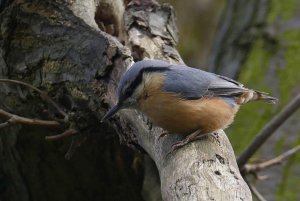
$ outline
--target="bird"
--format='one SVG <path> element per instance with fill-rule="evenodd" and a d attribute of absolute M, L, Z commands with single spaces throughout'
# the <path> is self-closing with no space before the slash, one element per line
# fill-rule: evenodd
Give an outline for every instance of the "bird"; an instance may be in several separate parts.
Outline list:
<path fill-rule="evenodd" d="M 102 117 L 102 122 L 110 118 L 120 110 L 126 108 L 139 110 L 147 116 L 153 124 L 164 129 L 169 134 L 180 134 L 188 136 L 183 140 L 174 144 L 172 151 L 206 134 L 212 133 L 220 129 L 226 129 L 232 122 L 241 105 L 256 100 L 262 100 L 274 104 L 279 100 L 271 96 L 266 93 L 247 88 L 239 82 L 227 77 L 187 66 L 183 64 L 172 64 L 168 62 L 160 60 L 143 60 L 135 63 L 123 74 L 118 84 L 117 91 L 117 103 Z"/>

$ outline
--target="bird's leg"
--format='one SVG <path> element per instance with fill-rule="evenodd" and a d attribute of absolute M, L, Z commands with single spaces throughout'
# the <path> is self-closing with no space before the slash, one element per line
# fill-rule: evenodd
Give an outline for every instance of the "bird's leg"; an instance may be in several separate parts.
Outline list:
<path fill-rule="evenodd" d="M 172 153 L 179 148 L 180 148 L 185 145 L 189 143 L 190 142 L 197 140 L 204 139 L 208 136 L 206 135 L 202 135 L 204 134 L 200 131 L 202 130 L 198 130 L 193 133 L 189 135 L 184 139 L 173 144 L 170 151 L 168 152 L 168 156 L 171 152 Z"/>

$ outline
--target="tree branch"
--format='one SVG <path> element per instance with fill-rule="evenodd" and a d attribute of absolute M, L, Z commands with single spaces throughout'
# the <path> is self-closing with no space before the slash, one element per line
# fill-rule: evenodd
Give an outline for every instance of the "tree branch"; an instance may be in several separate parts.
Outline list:
<path fill-rule="evenodd" d="M 0 109 L 0 116 L 7 117 L 10 119 L 7 122 L 0 124 L 0 128 L 3 128 L 11 124 L 17 124 L 34 125 L 51 127 L 57 127 L 61 125 L 60 123 L 56 121 L 52 121 L 44 120 L 34 119 L 23 117 L 7 112 L 2 109 Z"/>
<path fill-rule="evenodd" d="M 210 136 L 203 140 L 198 140 L 188 144 L 168 155 L 172 145 L 186 136 L 173 134 L 160 139 L 162 129 L 152 126 L 143 115 L 134 111 L 123 111 L 120 113 L 120 121 L 121 125 L 130 125 L 129 131 L 135 134 L 138 143 L 150 156 L 155 162 L 158 169 L 161 183 L 161 187 L 162 199 L 166 201 L 181 200 L 250 200 L 252 199 L 250 190 L 240 174 L 236 161 L 232 147 L 225 133 L 220 129 L 214 137 Z M 134 59 L 139 60 L 146 58 L 160 59 L 175 63 L 182 63 L 182 60 L 175 47 L 177 40 L 177 35 L 176 26 L 172 9 L 164 5 L 152 4 L 145 4 L 142 6 L 131 4 L 125 14 L 125 27 L 127 28 L 128 38 L 127 44 L 132 48 Z M 153 19 L 161 19 L 159 21 Z"/>
<path fill-rule="evenodd" d="M 0 124 L 0 129 L 10 126 L 11 124 L 8 123 L 10 122 L 5 122 Z"/>
<path fill-rule="evenodd" d="M 297 146 L 289 150 L 274 158 L 270 160 L 257 164 L 251 165 L 253 164 L 246 164 L 241 170 L 241 171 L 244 175 L 248 173 L 257 173 L 257 172 L 272 166 L 280 164 L 289 157 L 293 155 L 299 151 L 300 149 L 300 145 Z"/>
<path fill-rule="evenodd" d="M 14 124 L 18 124 L 29 125 L 38 126 L 57 127 L 61 126 L 61 123 L 60 123 L 56 121 L 52 121 L 44 120 L 34 119 L 23 117 L 7 112 L 2 109 L 0 109 L 0 116 L 7 117 L 9 118 L 9 120 L 5 122 L 0 124 L 0 129 L 7 127 Z M 45 139 L 49 141 L 54 141 L 77 134 L 78 132 L 77 130 L 70 128 L 69 129 L 60 134 L 51 136 L 46 136 Z M 70 159 L 75 150 L 79 145 L 78 146 L 79 142 L 75 143 L 73 138 L 69 149 L 65 156 L 68 159 Z"/>
<path fill-rule="evenodd" d="M 46 136 L 45 139 L 49 141 L 56 141 L 69 136 L 77 134 L 79 132 L 76 130 L 71 128 L 62 133 L 57 135 L 50 136 Z"/>
<path fill-rule="evenodd" d="M 237 79 L 243 63 L 244 63 L 252 46 L 254 40 L 264 33 L 264 26 L 261 26 L 266 23 L 266 22 L 270 1 L 266 0 L 228 0 L 219 24 L 212 49 L 208 61 L 208 67 L 209 71 Z"/>
<path fill-rule="evenodd" d="M 246 149 L 238 158 L 238 163 L 240 170 L 254 154 L 265 142 L 273 133 L 273 132 L 285 122 L 300 106 L 300 94 L 298 94 L 282 111 L 278 114 L 260 131 L 255 138 Z"/>
<path fill-rule="evenodd" d="M 86 139 L 86 137 L 85 137 L 82 139 L 75 139 L 75 137 L 73 137 L 71 143 L 67 152 L 65 155 L 65 157 L 67 160 L 71 159 L 71 158 L 73 155 L 76 149 L 81 146 L 81 145 Z"/>
<path fill-rule="evenodd" d="M 255 196 L 258 200 L 259 201 L 267 201 L 261 194 L 254 185 L 250 183 L 250 182 L 246 180 L 247 183 L 251 191 Z"/>

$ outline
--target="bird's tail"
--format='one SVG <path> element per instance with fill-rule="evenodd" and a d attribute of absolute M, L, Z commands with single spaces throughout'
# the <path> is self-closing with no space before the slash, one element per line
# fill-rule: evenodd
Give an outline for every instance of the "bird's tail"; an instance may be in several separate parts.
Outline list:
<path fill-rule="evenodd" d="M 254 93 L 252 99 L 253 100 L 262 100 L 268 103 L 275 104 L 278 102 L 278 99 L 274 97 L 268 95 L 268 93 L 258 91 L 254 91 Z"/>
<path fill-rule="evenodd" d="M 256 91 L 249 89 L 247 89 L 238 97 L 237 102 L 239 104 L 244 104 L 250 101 L 262 100 L 268 103 L 275 104 L 278 102 L 278 99 L 270 96 L 266 93 L 264 92 Z"/>

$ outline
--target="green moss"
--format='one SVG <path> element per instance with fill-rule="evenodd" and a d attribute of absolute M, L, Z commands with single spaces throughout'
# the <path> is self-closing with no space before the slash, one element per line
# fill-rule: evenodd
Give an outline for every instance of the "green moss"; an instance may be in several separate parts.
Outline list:
<path fill-rule="evenodd" d="M 237 116 L 235 123 L 231 127 L 229 131 L 234 148 L 237 154 L 241 152 L 248 145 L 251 140 L 255 135 L 269 120 L 274 114 L 272 106 L 268 104 L 255 102 L 257 103 L 251 103 L 241 107 L 241 109 Z M 270 92 L 270 89 L 265 82 L 265 76 L 267 72 L 267 68 L 269 65 L 270 59 L 272 56 L 272 52 L 267 51 L 262 40 L 259 40 L 255 45 L 253 49 L 256 50 L 251 52 L 243 70 L 240 75 L 240 79 L 247 87 L 256 89 L 262 91 Z"/>
<path fill-rule="evenodd" d="M 299 179 L 292 174 L 295 172 L 294 168 L 295 160 L 295 156 L 293 156 L 284 167 L 281 183 L 280 184 L 278 190 L 276 194 L 276 199 L 277 201 L 288 200 L 297 200 L 297 191 L 298 193 L 300 189 L 299 184 Z"/>
<path fill-rule="evenodd" d="M 240 76 L 240 80 L 248 84 L 252 82 L 254 78 L 259 81 L 261 86 L 262 79 L 264 76 L 266 69 L 262 67 L 264 67 L 268 66 L 271 54 L 264 49 L 263 41 L 261 39 L 256 42 L 256 43 L 252 49 L 256 50 L 251 52 Z"/>
<path fill-rule="evenodd" d="M 295 86 L 297 86 L 300 79 L 300 74 L 297 66 L 300 62 L 300 40 L 300 31 L 296 30 L 292 30 L 282 33 L 284 34 L 278 36 L 279 44 L 273 44 L 269 43 L 262 39 L 259 39 L 255 44 L 240 75 L 240 81 L 248 87 L 261 91 L 271 92 L 270 88 L 265 81 L 268 70 L 271 60 L 279 50 L 283 50 L 284 54 L 283 63 L 276 72 L 276 79 L 278 79 L 280 97 L 280 105 L 275 108 L 270 105 L 261 103 L 256 103 L 248 104 L 242 107 L 237 117 L 235 122 L 227 133 L 230 133 L 231 140 L 237 154 L 241 152 L 249 143 L 264 125 L 290 100 L 292 92 Z M 271 4 L 271 9 L 268 18 L 268 22 L 274 22 L 279 15 L 283 20 L 287 20 L 294 16 L 297 2 L 296 0 L 290 0 L 286 1 L 274 0 Z M 281 150 L 278 146 L 276 150 Z"/>
<path fill-rule="evenodd" d="M 284 136 L 282 136 L 275 144 L 275 153 L 276 155 L 280 155 L 282 152 L 282 148 L 286 141 L 286 137 Z"/>
<path fill-rule="evenodd" d="M 266 81 L 269 71 L 273 71 L 273 79 L 277 80 L 278 86 L 272 86 L 272 89 L 277 91 L 280 101 L 278 106 L 273 106 L 262 103 L 253 103 L 242 106 L 235 122 L 227 133 L 230 133 L 231 141 L 237 154 L 239 154 L 250 142 L 264 125 L 290 101 L 299 89 L 300 74 L 298 66 L 300 62 L 300 29 L 292 28 L 280 33 L 283 29 L 279 28 L 274 38 L 268 42 L 265 38 L 256 41 L 241 73 L 240 77 L 240 81 L 250 88 L 262 91 L 270 92 L 271 87 L 267 86 Z M 299 180 L 294 174 L 299 172 L 299 165 L 300 157 L 295 155 L 284 167 L 281 181 L 277 188 L 276 195 L 276 200 L 296 200 L 300 191 Z M 267 20 L 271 26 L 278 23 L 278 19 L 287 21 L 296 16 L 295 12 L 299 1 L 293 0 L 284 1 L 278 0 L 274 0 L 270 2 L 271 8 Z M 294 135 L 299 137 L 292 126 L 283 131 L 285 134 L 274 144 L 276 156 L 287 150 L 287 146 L 290 142 L 287 135 Z M 300 138 L 294 140 L 294 145 L 299 144 Z M 273 70 L 275 59 L 276 61 L 276 71 Z M 299 119 L 300 115 L 296 114 L 295 119 Z"/>
<path fill-rule="evenodd" d="M 286 1 L 280 0 L 272 0 L 271 3 L 271 10 L 268 16 L 268 22 L 272 23 L 273 22 L 279 17 L 283 19 L 283 20 L 287 20 L 290 19 L 295 16 L 295 12 L 297 11 L 297 7 L 298 1 L 296 0 L 284 0 Z"/>
<path fill-rule="evenodd" d="M 278 70 L 278 75 L 281 82 L 280 81 L 280 86 L 281 104 L 286 104 L 291 97 L 293 90 L 298 84 L 300 79 L 300 75 L 298 66 L 300 62 L 300 40 L 299 42 L 300 34 L 300 30 L 292 30 L 284 33 L 282 37 L 283 45 L 286 46 L 285 51 L 286 65 L 285 67 Z"/>
<path fill-rule="evenodd" d="M 285 52 L 286 64 L 284 68 L 278 69 L 277 73 L 280 81 L 280 98 L 281 96 L 280 105 L 282 107 L 288 103 L 292 99 L 295 94 L 295 90 L 297 86 L 299 86 L 300 75 L 298 66 L 300 62 L 300 44 L 299 40 L 300 36 L 300 29 L 296 30 L 291 30 L 283 33 L 282 38 L 282 42 L 285 47 Z M 293 160 L 290 160 L 287 165 L 284 166 L 282 180 L 277 189 L 276 200 L 297 200 L 298 193 L 300 190 L 299 182 L 299 178 L 292 176 L 295 171 L 295 166 L 300 163 L 299 157 L 294 156 Z M 299 136 L 297 140 L 295 140 L 294 145 L 299 144 Z M 296 133 L 292 133 L 290 132 L 286 134 L 300 136 Z M 300 119 L 299 114 L 296 118 Z"/>
<path fill-rule="evenodd" d="M 5 96 L 5 100 L 4 98 L 6 105 L 6 107 L 11 108 L 17 108 L 22 106 L 22 103 L 21 103 L 19 98 L 15 96 L 9 95 Z"/>
<path fill-rule="evenodd" d="M 52 61 L 48 61 L 44 64 L 43 69 L 45 73 L 55 73 L 59 74 L 57 73 L 69 72 L 71 70 L 74 65 L 68 62 L 62 61 L 54 60 Z"/>
<path fill-rule="evenodd" d="M 279 185 L 278 184 L 278 189 L 276 193 L 276 199 L 277 201 L 286 200 L 297 200 L 298 194 L 300 190 L 299 182 L 299 178 L 295 175 L 299 174 L 299 164 L 300 158 L 299 154 L 296 154 L 292 156 L 284 166 L 282 174 L 282 179 Z M 299 145 L 300 141 L 299 137 L 297 140 L 295 140 L 291 148 L 297 145 Z M 299 133 L 296 135 L 299 136 Z"/>

